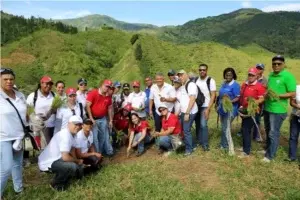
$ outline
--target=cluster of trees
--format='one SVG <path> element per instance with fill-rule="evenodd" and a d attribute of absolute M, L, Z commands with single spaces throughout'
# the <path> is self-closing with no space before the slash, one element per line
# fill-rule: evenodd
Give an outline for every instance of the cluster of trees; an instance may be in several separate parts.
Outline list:
<path fill-rule="evenodd" d="M 65 33 L 77 34 L 78 30 L 77 28 L 69 25 L 66 25 L 61 22 L 48 21 L 42 18 L 36 18 L 32 16 L 31 18 L 27 19 L 22 16 L 15 16 L 7 14 L 2 11 L 1 12 L 1 45 L 3 45 L 9 42 L 17 40 L 34 32 L 35 31 L 45 28 L 47 29 L 56 30 Z"/>

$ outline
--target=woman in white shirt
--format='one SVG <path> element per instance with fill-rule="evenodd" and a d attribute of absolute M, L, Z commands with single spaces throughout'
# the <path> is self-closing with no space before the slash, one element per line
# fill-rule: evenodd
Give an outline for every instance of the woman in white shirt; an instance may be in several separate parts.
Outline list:
<path fill-rule="evenodd" d="M 67 102 L 65 106 L 58 109 L 56 115 L 55 127 L 54 134 L 67 127 L 68 123 L 69 120 L 71 116 L 76 115 L 82 118 L 83 119 L 85 115 L 86 114 L 83 106 L 82 103 L 78 103 L 76 100 L 77 95 L 76 94 L 76 89 L 74 88 L 68 88 L 66 91 L 67 98 Z"/>
<path fill-rule="evenodd" d="M 138 81 L 134 81 L 132 85 L 133 89 L 133 90 L 132 94 L 131 92 L 128 98 L 128 103 L 130 103 L 132 107 L 133 112 L 137 113 L 142 119 L 146 119 L 145 103 L 146 101 L 146 93 L 140 90 L 140 82 Z"/>
<path fill-rule="evenodd" d="M 56 91 L 56 95 L 60 96 L 63 101 L 66 101 L 65 87 L 65 83 L 62 81 L 60 80 L 55 83 Z"/>
<path fill-rule="evenodd" d="M 22 123 L 23 122 L 26 127 L 27 123 L 26 116 L 27 109 L 25 96 L 22 93 L 15 90 L 13 88 L 15 80 L 15 76 L 14 72 L 10 69 L 6 68 L 1 68 L 1 79 L 0 102 L 0 107 L 1 113 L 0 118 L 1 122 L 0 131 L 0 145 L 1 151 L 0 162 L 1 166 L 0 169 L 1 185 L 0 183 L 1 191 L 1 198 L 3 195 L 3 193 L 10 175 L 12 175 L 12 178 L 15 192 L 19 193 L 23 191 L 22 173 L 22 169 L 23 151 L 21 147 L 24 134 L 24 129 Z M 15 108 L 16 108 L 18 111 L 22 120 L 21 122 L 19 117 Z M 10 102 L 16 107 L 14 108 L 10 103 Z"/>
<path fill-rule="evenodd" d="M 48 76 L 44 76 L 40 79 L 40 83 L 36 91 L 31 93 L 27 98 L 27 104 L 30 106 L 34 107 L 35 114 L 43 116 L 45 123 L 46 128 L 45 128 L 43 132 L 45 134 L 41 136 L 41 148 L 44 149 L 44 147 L 48 144 L 53 136 L 55 123 L 55 117 L 54 113 L 57 111 L 51 109 L 51 107 L 53 100 L 55 96 L 54 92 L 51 91 L 53 84 L 52 78 Z"/>

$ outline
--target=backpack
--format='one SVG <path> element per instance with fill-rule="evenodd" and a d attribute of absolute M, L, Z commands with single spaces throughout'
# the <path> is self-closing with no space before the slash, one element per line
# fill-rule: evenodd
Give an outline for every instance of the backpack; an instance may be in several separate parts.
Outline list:
<path fill-rule="evenodd" d="M 35 107 L 38 95 L 38 91 L 37 89 L 34 93 L 33 104 L 35 109 Z M 52 91 L 50 91 L 53 97 L 55 97 L 55 93 Z"/>
<path fill-rule="evenodd" d="M 83 120 L 83 107 L 82 103 L 79 103 L 80 111 L 80 115 Z"/>
<path fill-rule="evenodd" d="M 194 82 L 196 85 L 198 90 L 198 94 L 195 103 L 196 101 L 196 103 L 199 109 L 200 108 L 201 108 L 205 101 L 205 97 L 204 95 L 197 84 L 196 83 L 199 77 L 198 77 L 192 81 L 191 80 L 189 81 L 188 82 L 185 86 L 185 88 L 188 94 L 188 86 L 190 82 Z M 210 85 L 211 77 L 208 77 L 207 81 L 206 81 L 209 92 L 210 92 Z"/>

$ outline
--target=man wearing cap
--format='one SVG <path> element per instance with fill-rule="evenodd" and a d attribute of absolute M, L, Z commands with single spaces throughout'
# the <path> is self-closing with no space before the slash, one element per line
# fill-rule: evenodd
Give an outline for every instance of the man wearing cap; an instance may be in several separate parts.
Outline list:
<path fill-rule="evenodd" d="M 152 84 L 152 80 L 151 77 L 146 77 L 145 79 L 145 83 L 146 87 L 144 93 L 145 91 L 146 97 L 145 106 L 145 110 L 147 114 L 148 117 L 149 115 L 149 104 L 150 98 L 149 100 L 150 94 L 150 87 L 151 89 L 153 82 Z M 155 107 L 153 106 L 152 110 L 153 112 L 155 111 Z"/>
<path fill-rule="evenodd" d="M 91 166 L 87 168 L 86 169 L 87 172 L 91 172 L 96 170 L 99 169 L 100 161 L 101 163 L 102 156 L 101 154 L 96 152 L 95 149 L 93 141 L 93 132 L 92 134 L 93 122 L 89 119 L 85 119 L 84 121 L 83 119 L 83 124 L 82 128 L 77 134 L 75 140 L 76 148 L 75 146 L 76 157 L 80 159 L 83 159 L 83 164 Z"/>
<path fill-rule="evenodd" d="M 249 98 L 253 98 L 257 104 L 258 105 L 260 106 L 260 110 L 263 102 L 266 89 L 262 84 L 257 81 L 258 69 L 257 71 L 256 67 L 253 67 L 248 70 L 248 78 L 246 82 L 242 84 L 240 96 L 240 105 L 239 112 L 240 110 L 240 115 L 242 118 L 242 127 L 243 147 L 243 151 L 241 155 L 239 156 L 240 158 L 247 157 L 249 156 L 251 148 L 251 131 L 254 126 L 255 128 L 255 118 L 252 116 L 248 116 L 247 110 L 249 99 Z M 256 115 L 259 115 L 259 111 L 256 110 Z"/>
<path fill-rule="evenodd" d="M 82 104 L 83 103 L 78 103 L 76 100 L 76 89 L 74 88 L 67 88 L 66 92 L 67 98 L 66 106 L 59 108 L 56 113 L 55 127 L 54 134 L 67 127 L 68 121 L 70 117 L 75 115 L 80 117 L 83 119 L 87 117 L 85 117 L 86 115 L 85 110 Z"/>
<path fill-rule="evenodd" d="M 152 137 L 158 137 L 158 145 L 161 151 L 162 152 L 167 151 L 167 155 L 168 155 L 173 151 L 177 150 L 182 144 L 181 137 L 182 130 L 180 122 L 177 116 L 172 113 L 169 112 L 167 106 L 164 104 L 160 104 L 162 105 L 159 105 L 158 109 L 162 116 L 162 128 L 160 132 L 155 132 Z"/>
<path fill-rule="evenodd" d="M 196 134 L 199 145 L 201 145 L 204 151 L 208 151 L 209 149 L 208 132 L 208 121 L 211 109 L 212 109 L 215 101 L 216 95 L 216 83 L 214 79 L 209 76 L 208 75 L 208 65 L 203 63 L 199 65 L 199 76 L 195 80 L 196 85 L 198 86 L 200 90 L 203 94 L 205 98 L 205 100 L 201 108 L 198 108 L 199 110 L 196 117 Z"/>
<path fill-rule="evenodd" d="M 132 112 L 136 112 L 142 119 L 146 119 L 145 104 L 146 99 L 146 95 L 145 92 L 141 91 L 140 88 L 140 82 L 138 81 L 133 81 L 132 85 L 133 89 L 133 90 L 132 94 L 131 92 L 128 98 L 128 103 L 130 103 L 132 107 Z"/>
<path fill-rule="evenodd" d="M 112 148 L 109 136 L 109 129 L 107 128 L 112 128 L 113 115 L 112 106 L 112 98 L 107 95 L 109 89 L 113 86 L 111 80 L 104 80 L 101 86 L 97 89 L 92 90 L 87 97 L 87 111 L 90 118 L 94 125 L 93 135 L 94 137 L 93 139 L 96 150 L 99 153 L 106 153 L 106 155 L 111 156 L 113 155 L 113 148 Z"/>
<path fill-rule="evenodd" d="M 114 94 L 116 94 L 120 91 L 121 87 L 121 83 L 119 81 L 115 81 L 114 84 L 114 89 L 115 87 Z"/>
<path fill-rule="evenodd" d="M 258 64 L 256 64 L 256 68 L 258 71 L 258 76 L 257 74 L 258 78 L 257 81 L 264 85 L 264 86 L 268 86 L 267 85 L 268 80 L 265 78 L 263 74 L 264 72 L 265 67 L 264 64 L 260 63 Z"/>
<path fill-rule="evenodd" d="M 87 90 L 87 80 L 83 78 L 81 78 L 77 81 L 78 85 L 78 89 L 76 93 L 77 95 L 77 97 L 76 98 L 79 103 L 82 103 L 83 107 L 86 108 L 86 104 Z"/>
<path fill-rule="evenodd" d="M 266 100 L 264 106 L 264 119 L 265 129 L 267 136 L 267 147 L 264 159 L 261 161 L 266 162 L 270 162 L 275 157 L 278 146 L 279 145 L 280 131 L 281 126 L 284 120 L 287 116 L 288 106 L 288 99 L 295 97 L 296 85 L 296 80 L 294 76 L 289 72 L 285 68 L 285 60 L 283 56 L 279 55 L 272 58 L 272 66 L 273 72 L 270 73 L 267 86 L 269 95 L 271 91 L 277 95 L 279 99 L 275 98 L 270 98 L 267 94 Z"/>
<path fill-rule="evenodd" d="M 186 147 L 184 156 L 190 156 L 193 150 L 193 141 L 192 137 L 191 128 L 196 117 L 196 115 L 198 111 L 198 107 L 196 103 L 196 100 L 198 93 L 197 85 L 193 82 L 189 81 L 189 77 L 185 70 L 181 70 L 178 72 L 178 76 L 182 84 L 182 87 L 180 88 L 181 92 L 181 96 L 179 100 L 180 102 L 181 119 L 181 123 L 183 127 L 184 137 L 185 147 Z"/>
<path fill-rule="evenodd" d="M 45 121 L 45 125 L 46 127 L 43 132 L 44 133 L 41 137 L 41 141 L 42 149 L 48 144 L 53 136 L 55 124 L 55 114 L 56 110 L 52 110 L 51 107 L 55 94 L 51 91 L 53 84 L 51 77 L 47 76 L 43 76 L 40 80 L 40 84 L 38 85 L 38 89 L 34 92 L 33 92 L 28 96 L 26 101 L 28 105 L 34 108 L 34 110 L 35 114 L 40 115 L 42 116 Z"/>
<path fill-rule="evenodd" d="M 82 119 L 77 116 L 72 116 L 69 120 L 67 128 L 66 128 L 55 134 L 48 146 L 41 153 L 38 158 L 38 166 L 41 171 L 47 171 L 51 170 L 55 175 L 51 183 L 51 187 L 59 191 L 63 191 L 67 188 L 69 180 L 73 177 L 81 178 L 83 174 L 83 160 L 76 157 L 75 150 L 75 136 L 81 128 L 82 123 Z"/>
<path fill-rule="evenodd" d="M 159 105 L 164 102 L 167 106 L 169 111 L 172 112 L 174 107 L 174 104 L 176 100 L 176 93 L 174 88 L 169 84 L 165 82 L 164 81 L 164 75 L 161 73 L 157 73 L 155 77 L 156 84 L 153 85 L 150 90 L 150 94 L 149 99 L 150 99 L 149 104 L 149 112 L 150 116 L 154 116 L 155 124 L 155 131 L 158 132 L 161 130 L 161 118 L 158 109 L 155 110 L 155 112 L 152 112 L 153 106 L 157 107 Z"/>
<path fill-rule="evenodd" d="M 124 83 L 122 87 L 122 91 L 121 94 L 117 94 L 115 100 L 117 104 L 118 110 L 116 111 L 118 111 L 124 106 L 128 104 L 128 99 L 130 92 L 130 84 L 128 83 Z"/>
<path fill-rule="evenodd" d="M 175 75 L 176 77 L 176 73 L 175 70 L 171 69 L 168 71 L 168 76 L 171 83 L 173 86 L 173 81 Z"/>
<path fill-rule="evenodd" d="M 174 106 L 174 113 L 175 115 L 180 117 L 180 112 L 181 114 L 180 107 L 180 103 L 181 91 L 180 89 L 182 85 L 180 80 L 178 76 L 175 76 L 173 80 L 174 86 L 173 86 L 176 92 L 176 100 Z"/>

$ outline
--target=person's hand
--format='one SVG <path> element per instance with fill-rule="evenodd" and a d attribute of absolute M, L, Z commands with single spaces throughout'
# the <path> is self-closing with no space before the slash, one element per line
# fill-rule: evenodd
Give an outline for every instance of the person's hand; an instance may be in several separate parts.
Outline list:
<path fill-rule="evenodd" d="M 166 98 L 165 97 L 161 97 L 160 100 L 162 102 L 166 102 Z"/>
<path fill-rule="evenodd" d="M 209 119 L 210 109 L 207 108 L 204 112 L 205 121 L 206 120 L 208 120 Z"/>
<path fill-rule="evenodd" d="M 79 165 L 82 165 L 83 163 L 83 159 L 79 159 L 75 162 Z"/>
<path fill-rule="evenodd" d="M 93 125 L 95 125 L 95 120 L 92 118 L 89 119 L 92 121 Z"/>
<path fill-rule="evenodd" d="M 138 144 L 138 142 L 132 142 L 134 143 L 130 146 L 133 148 L 137 146 Z"/>
<path fill-rule="evenodd" d="M 159 132 L 155 132 L 153 133 L 152 134 L 153 137 L 158 137 L 159 136 Z"/>
<path fill-rule="evenodd" d="M 100 153 L 94 152 L 94 156 L 95 156 L 100 159 L 102 158 L 102 155 Z"/>
<path fill-rule="evenodd" d="M 189 121 L 190 115 L 187 113 L 185 113 L 184 117 L 184 121 Z"/>
<path fill-rule="evenodd" d="M 109 128 L 111 131 L 113 127 L 113 123 L 111 119 L 109 122 Z"/>

